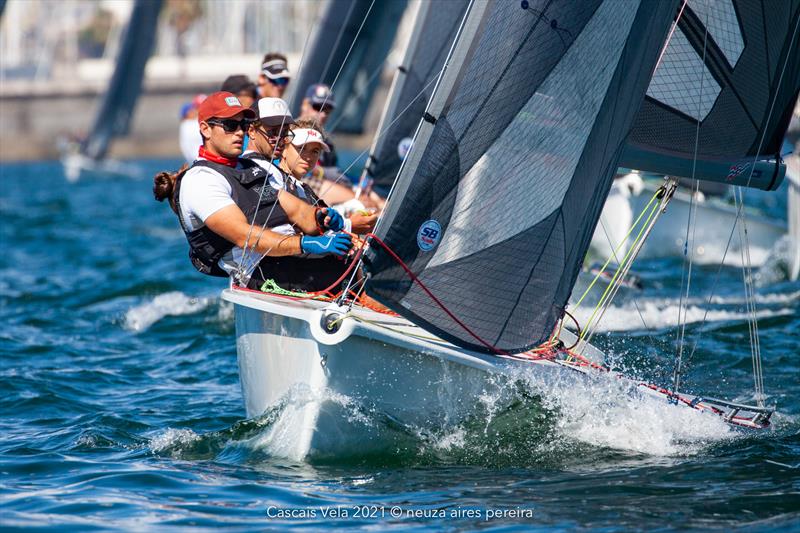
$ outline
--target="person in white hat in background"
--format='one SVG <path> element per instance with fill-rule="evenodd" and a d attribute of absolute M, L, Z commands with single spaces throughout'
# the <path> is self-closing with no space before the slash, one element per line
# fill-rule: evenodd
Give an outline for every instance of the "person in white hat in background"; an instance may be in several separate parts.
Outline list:
<path fill-rule="evenodd" d="M 259 95 L 262 97 L 282 98 L 291 79 L 291 74 L 288 68 L 288 64 L 286 56 L 280 53 L 267 53 L 262 60 L 261 71 L 258 80 L 258 85 Z"/>
<path fill-rule="evenodd" d="M 374 209 L 367 210 L 363 204 L 355 198 L 352 188 L 345 183 L 339 183 L 322 178 L 321 168 L 318 164 L 320 157 L 330 149 L 324 139 L 324 134 L 313 119 L 297 119 L 292 128 L 293 136 L 287 139 L 280 165 L 281 169 L 290 175 L 295 182 L 303 184 L 299 190 L 305 197 L 317 204 L 331 206 L 345 216 L 345 231 L 361 234 L 369 233 L 374 227 L 378 216 Z"/>

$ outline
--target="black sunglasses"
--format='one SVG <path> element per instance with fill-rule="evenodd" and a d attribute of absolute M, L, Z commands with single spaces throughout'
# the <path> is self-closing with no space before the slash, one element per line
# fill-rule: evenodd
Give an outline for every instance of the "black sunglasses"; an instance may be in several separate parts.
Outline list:
<path fill-rule="evenodd" d="M 240 129 L 246 133 L 250 125 L 251 121 L 247 119 L 238 120 L 230 119 L 212 119 L 205 121 L 211 125 L 217 125 L 222 127 L 226 133 L 233 133 Z"/>
<path fill-rule="evenodd" d="M 318 112 L 324 112 L 328 114 L 332 112 L 333 108 L 330 104 L 312 103 L 311 105 L 312 109 L 313 109 Z"/>
<path fill-rule="evenodd" d="M 275 78 L 277 79 L 267 78 L 270 83 L 277 86 L 285 86 L 289 84 L 290 78 L 284 77 L 280 78 Z"/>
<path fill-rule="evenodd" d="M 282 138 L 290 142 L 294 139 L 295 135 L 294 131 L 286 129 L 278 128 L 273 128 L 269 129 L 265 129 L 264 134 L 270 141 L 274 141 Z"/>

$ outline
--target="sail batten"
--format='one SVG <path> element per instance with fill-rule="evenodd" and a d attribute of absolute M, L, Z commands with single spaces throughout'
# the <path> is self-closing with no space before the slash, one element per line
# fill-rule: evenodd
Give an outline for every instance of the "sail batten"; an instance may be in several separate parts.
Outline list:
<path fill-rule="evenodd" d="M 388 254 L 374 248 L 368 257 L 371 279 L 366 289 L 373 297 L 422 326 L 463 347 L 486 351 L 486 346 L 476 342 L 473 333 L 500 351 L 521 352 L 545 340 L 563 312 L 617 165 L 627 131 L 646 90 L 663 41 L 677 8 L 677 2 L 632 2 L 625 0 L 595 0 L 576 3 L 545 1 L 518 3 L 479 0 L 472 3 L 444 74 L 427 110 L 434 120 L 421 123 L 415 145 L 403 167 L 377 235 L 394 250 L 447 310 L 435 306 L 424 290 L 411 282 Z M 456 315 L 466 328 L 452 320 L 450 313 Z"/>

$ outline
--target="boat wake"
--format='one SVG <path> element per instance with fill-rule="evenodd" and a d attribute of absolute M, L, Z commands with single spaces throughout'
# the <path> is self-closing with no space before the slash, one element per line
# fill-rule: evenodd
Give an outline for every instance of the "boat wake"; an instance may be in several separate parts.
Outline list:
<path fill-rule="evenodd" d="M 598 331 L 623 331 L 670 328 L 679 325 L 679 316 L 683 316 L 687 324 L 704 322 L 715 323 L 746 322 L 749 316 L 746 310 L 746 303 L 743 297 L 714 297 L 711 301 L 711 306 L 707 306 L 707 300 L 690 299 L 687 309 L 680 309 L 680 300 L 673 298 L 639 298 L 635 303 L 629 299 L 616 306 L 612 305 L 603 317 L 598 327 Z M 800 290 L 799 292 L 756 294 L 757 316 L 759 320 L 769 318 L 794 315 L 797 311 L 792 307 L 800 303 Z M 592 307 L 580 308 L 574 314 L 581 325 L 587 323 L 592 313 Z"/>
<path fill-rule="evenodd" d="M 177 316 L 195 314 L 203 311 L 220 300 L 214 297 L 192 297 L 178 291 L 174 291 L 158 295 L 146 302 L 131 308 L 124 314 L 123 326 L 130 331 L 141 332 L 146 330 L 167 316 Z M 230 306 L 220 306 L 221 313 Z"/>
<path fill-rule="evenodd" d="M 186 460 L 230 460 L 252 464 L 278 457 L 318 464 L 359 463 L 389 465 L 481 465 L 495 467 L 525 466 L 575 468 L 618 460 L 649 461 L 691 456 L 707 452 L 712 446 L 748 437 L 732 429 L 717 417 L 693 410 L 674 406 L 643 394 L 630 382 L 605 376 L 585 381 L 544 379 L 532 369 L 520 373 L 502 389 L 495 388 L 477 398 L 473 417 L 456 424 L 407 424 L 356 399 L 326 390 L 311 391 L 306 387 L 294 389 L 260 417 L 238 422 L 229 428 L 200 435 L 188 429 L 167 429 L 150 439 L 149 450 L 155 454 Z M 308 455 L 296 456 L 289 447 L 308 426 L 307 408 L 311 406 L 318 408 L 335 423 L 317 434 L 327 434 L 329 441 L 312 444 Z"/>

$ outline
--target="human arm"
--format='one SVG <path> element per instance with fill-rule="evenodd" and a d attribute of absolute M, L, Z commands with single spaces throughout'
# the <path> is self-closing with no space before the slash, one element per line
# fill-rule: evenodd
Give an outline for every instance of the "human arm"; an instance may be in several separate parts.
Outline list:
<path fill-rule="evenodd" d="M 239 247 L 244 248 L 246 243 L 249 248 L 255 245 L 256 252 L 274 257 L 297 255 L 303 253 L 301 246 L 301 236 L 297 235 L 287 236 L 259 226 L 251 226 L 243 212 L 233 203 L 215 212 L 206 218 L 205 223 L 209 229 Z"/>
<path fill-rule="evenodd" d="M 304 234 L 311 235 L 319 234 L 319 228 L 330 229 L 337 231 L 341 230 L 343 226 L 343 219 L 337 212 L 329 208 L 316 208 L 286 191 L 279 191 L 279 203 L 286 213 L 290 221 L 298 227 Z"/>

